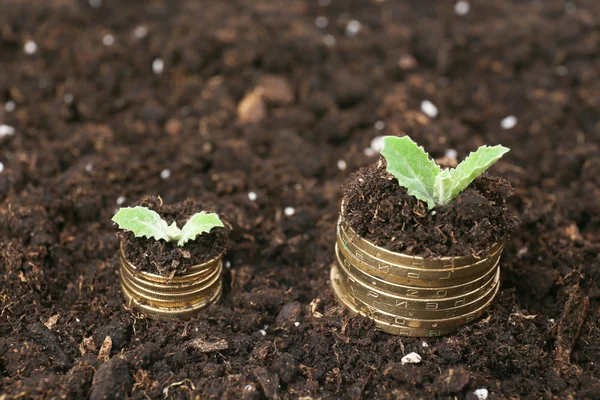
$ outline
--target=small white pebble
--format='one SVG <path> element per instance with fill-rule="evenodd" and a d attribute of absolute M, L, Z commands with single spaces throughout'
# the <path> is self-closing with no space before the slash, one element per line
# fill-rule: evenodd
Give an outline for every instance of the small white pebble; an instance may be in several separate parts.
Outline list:
<path fill-rule="evenodd" d="M 566 66 L 562 65 L 560 65 L 556 67 L 556 73 L 560 76 L 565 76 L 568 74 L 568 70 Z"/>
<path fill-rule="evenodd" d="M 0 163 L 0 173 L 3 172 L 4 168 L 4 165 L 1 161 Z"/>
<path fill-rule="evenodd" d="M 298 327 L 300 324 L 299 322 L 294 322 L 294 326 Z"/>
<path fill-rule="evenodd" d="M 251 192 L 248 193 L 248 199 L 251 201 L 256 201 L 257 199 L 257 195 L 256 193 L 251 191 Z"/>
<path fill-rule="evenodd" d="M 478 400 L 486 400 L 488 397 L 488 390 L 483 388 L 482 389 L 478 389 L 474 391 L 474 395 L 476 396 Z"/>
<path fill-rule="evenodd" d="M 88 0 L 89 5 L 93 8 L 100 8 L 102 4 L 102 0 Z"/>
<path fill-rule="evenodd" d="M 337 162 L 337 166 L 339 170 L 343 171 L 346 170 L 347 166 L 347 164 L 345 160 L 338 160 Z"/>
<path fill-rule="evenodd" d="M 555 320 L 552 318 L 551 318 L 547 320 L 551 323 L 555 323 Z"/>
<path fill-rule="evenodd" d="M 169 169 L 163 169 L 160 174 L 160 177 L 164 180 L 168 179 L 171 175 L 171 170 Z"/>
<path fill-rule="evenodd" d="M 116 200 L 116 204 L 119 205 L 119 206 L 123 204 L 126 200 L 125 196 L 119 196 Z"/>
<path fill-rule="evenodd" d="M 514 128 L 517 122 L 517 118 L 515 116 L 511 115 L 506 117 L 501 121 L 501 127 L 506 130 L 508 130 Z"/>
<path fill-rule="evenodd" d="M 438 109 L 437 108 L 432 102 L 428 100 L 424 100 L 421 104 L 421 111 L 426 115 L 431 118 L 433 118 L 437 117 L 438 113 Z"/>
<path fill-rule="evenodd" d="M 133 34 L 135 38 L 140 39 L 144 38 L 148 33 L 148 28 L 145 26 L 142 25 L 138 26 L 134 29 Z"/>
<path fill-rule="evenodd" d="M 24 48 L 24 52 L 27 54 L 31 55 L 36 53 L 38 49 L 38 47 L 36 43 L 32 40 L 29 40 L 25 43 Z"/>
<path fill-rule="evenodd" d="M 327 27 L 328 25 L 328 18 L 325 16 L 320 15 L 315 18 L 315 26 L 320 29 L 323 29 Z"/>
<path fill-rule="evenodd" d="M 414 352 L 413 352 L 404 356 L 401 360 L 402 365 L 411 364 L 416 364 L 420 363 L 422 359 L 420 355 Z"/>
<path fill-rule="evenodd" d="M 230 261 L 225 261 L 225 267 L 228 269 L 230 269 L 232 264 L 231 263 Z"/>
<path fill-rule="evenodd" d="M 364 149 L 363 152 L 365 155 L 371 157 L 376 155 L 378 153 L 375 150 L 370 147 L 368 147 Z"/>
<path fill-rule="evenodd" d="M 467 15 L 470 9 L 470 5 L 467 1 L 461 0 L 455 4 L 454 10 L 457 15 L 462 16 Z"/>
<path fill-rule="evenodd" d="M 421 345 L 422 345 L 423 348 L 428 348 L 429 346 L 427 342 L 423 341 Z"/>
<path fill-rule="evenodd" d="M 331 0 L 318 0 L 319 7 L 320 6 L 325 7 L 330 5 L 331 4 Z"/>
<path fill-rule="evenodd" d="M 517 255 L 518 258 L 522 258 L 524 255 L 528 253 L 528 247 L 523 247 L 518 250 Z"/>
<path fill-rule="evenodd" d="M 152 69 L 155 74 L 158 75 L 162 74 L 164 70 L 164 62 L 161 58 L 157 58 L 153 60 L 152 65 Z"/>
<path fill-rule="evenodd" d="M 336 45 L 336 41 L 335 37 L 329 34 L 328 34 L 323 37 L 323 42 L 326 46 L 330 47 L 334 47 Z"/>
<path fill-rule="evenodd" d="M 85 166 L 85 170 L 88 172 L 91 172 L 93 169 L 93 167 L 91 163 L 89 163 Z"/>
<path fill-rule="evenodd" d="M 254 389 L 254 387 L 252 385 L 248 384 L 244 387 L 245 392 L 246 391 L 250 391 Z"/>
<path fill-rule="evenodd" d="M 577 9 L 575 4 L 571 2 L 568 2 L 564 3 L 564 11 L 569 14 L 575 13 Z"/>
<path fill-rule="evenodd" d="M 107 34 L 103 37 L 102 41 L 105 46 L 112 46 L 115 42 L 115 37 L 111 34 Z"/>
<path fill-rule="evenodd" d="M 434 209 L 431 213 L 432 216 L 435 216 L 436 215 L 436 211 Z"/>
<path fill-rule="evenodd" d="M 71 104 L 73 102 L 74 98 L 73 94 L 69 93 L 66 93 L 63 97 L 64 102 L 68 104 Z"/>
<path fill-rule="evenodd" d="M 383 142 L 384 136 L 377 136 L 371 140 L 370 147 L 372 149 L 377 153 L 381 152 L 383 150 L 384 144 L 384 140 Z"/>
<path fill-rule="evenodd" d="M 11 126 L 2 124 L 1 126 L 0 124 L 0 138 L 2 138 L 6 136 L 11 136 L 15 134 L 15 128 Z"/>
<path fill-rule="evenodd" d="M 296 210 L 292 207 L 287 207 L 284 209 L 284 213 L 286 216 L 290 216 L 294 215 L 295 211 Z"/>
<path fill-rule="evenodd" d="M 264 336 L 266 336 L 267 333 L 266 332 L 264 329 L 260 329 L 259 332 Z"/>
<path fill-rule="evenodd" d="M 352 37 L 356 36 L 361 29 L 362 28 L 362 24 L 357 20 L 349 20 L 347 24 L 345 29 L 345 33 L 347 37 Z"/>
<path fill-rule="evenodd" d="M 375 122 L 374 127 L 377 131 L 382 131 L 385 127 L 385 122 L 381 120 L 379 120 Z"/>
<path fill-rule="evenodd" d="M 5 108 L 6 112 L 10 112 L 14 111 L 16 107 L 16 104 L 13 100 L 9 101 L 5 104 Z"/>
<path fill-rule="evenodd" d="M 447 149 L 445 153 L 445 156 L 452 159 L 456 159 L 458 155 L 457 151 L 454 149 Z"/>
<path fill-rule="evenodd" d="M 76 317 L 76 322 L 80 322 L 80 319 Z"/>

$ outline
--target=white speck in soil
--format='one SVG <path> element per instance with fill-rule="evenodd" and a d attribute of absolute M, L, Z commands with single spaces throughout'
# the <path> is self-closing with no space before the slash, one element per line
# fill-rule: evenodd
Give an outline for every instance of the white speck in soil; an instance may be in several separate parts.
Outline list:
<path fill-rule="evenodd" d="M 483 388 L 482 388 L 474 391 L 474 394 L 478 400 L 486 400 L 488 397 L 488 390 Z"/>
<path fill-rule="evenodd" d="M 155 74 L 158 75 L 162 74 L 164 70 L 164 62 L 161 58 L 157 58 L 153 60 L 152 65 L 152 69 Z"/>
<path fill-rule="evenodd" d="M 438 113 L 438 109 L 432 102 L 428 100 L 424 100 L 421 104 L 421 111 L 426 115 L 431 118 L 433 118 L 437 117 Z"/>
<path fill-rule="evenodd" d="M 427 342 L 423 341 L 421 345 L 423 348 L 428 348 L 429 346 Z"/>
<path fill-rule="evenodd" d="M 140 25 L 135 28 L 133 32 L 134 37 L 138 39 L 143 39 L 148 33 L 148 29 L 146 26 Z"/>
<path fill-rule="evenodd" d="M 80 319 L 76 317 L 76 321 L 79 322 L 80 322 Z"/>
<path fill-rule="evenodd" d="M 296 210 L 292 207 L 287 207 L 284 209 L 284 213 L 286 216 L 290 216 L 294 215 L 295 211 Z"/>
<path fill-rule="evenodd" d="M 320 15 L 315 18 L 315 26 L 320 29 L 325 29 L 328 25 L 328 18 L 325 16 Z"/>
<path fill-rule="evenodd" d="M 24 52 L 29 55 L 35 54 L 37 52 L 38 48 L 37 43 L 32 40 L 28 40 L 24 45 Z"/>
<path fill-rule="evenodd" d="M 569 14 L 572 14 L 576 12 L 577 10 L 577 8 L 575 4 L 571 2 L 565 2 L 564 5 L 564 11 Z"/>
<path fill-rule="evenodd" d="M 0 173 L 4 171 L 4 165 L 1 161 L 0 164 Z"/>
<path fill-rule="evenodd" d="M 265 335 L 267 334 L 265 330 L 261 329 L 259 331 L 263 336 L 267 336 Z"/>
<path fill-rule="evenodd" d="M 85 170 L 88 172 L 90 172 L 94 169 L 93 168 L 92 164 L 88 163 L 85 167 Z"/>
<path fill-rule="evenodd" d="M 10 112 L 14 111 L 16 107 L 16 104 L 13 100 L 9 101 L 5 104 L 5 108 L 6 112 Z"/>
<path fill-rule="evenodd" d="M 457 15 L 462 16 L 467 15 L 470 9 L 470 5 L 469 2 L 463 0 L 459 0 L 455 5 L 454 10 Z"/>
<path fill-rule="evenodd" d="M 436 211 L 435 210 L 431 212 L 431 215 L 434 216 L 436 215 Z"/>
<path fill-rule="evenodd" d="M 225 267 L 228 269 L 230 269 L 232 265 L 230 261 L 225 261 Z"/>
<path fill-rule="evenodd" d="M 246 391 L 251 391 L 255 388 L 252 385 L 248 384 L 244 387 L 245 392 Z"/>
<path fill-rule="evenodd" d="M 300 324 L 299 322 L 294 322 L 294 326 L 298 327 Z"/>
<path fill-rule="evenodd" d="M 335 37 L 329 34 L 328 34 L 323 37 L 323 42 L 326 46 L 330 47 L 334 47 L 336 45 L 336 41 Z"/>
<path fill-rule="evenodd" d="M 66 93 L 63 97 L 63 101 L 68 104 L 71 104 L 73 102 L 74 98 L 73 94 L 70 93 Z"/>
<path fill-rule="evenodd" d="M 11 126 L 2 124 L 1 126 L 0 124 L 0 138 L 2 138 L 6 136 L 11 136 L 15 134 L 15 128 Z"/>
<path fill-rule="evenodd" d="M 102 0 L 88 0 L 89 5 L 93 8 L 100 8 L 102 5 Z"/>
<path fill-rule="evenodd" d="M 357 20 L 349 20 L 347 24 L 345 29 L 345 33 L 347 37 L 353 37 L 357 35 L 361 29 L 362 28 L 362 24 Z"/>
<path fill-rule="evenodd" d="M 257 199 L 257 195 L 256 193 L 251 191 L 251 192 L 248 193 L 248 199 L 251 201 L 256 201 Z"/>
<path fill-rule="evenodd" d="M 556 73 L 560 76 L 566 76 L 568 73 L 568 69 L 567 67 L 563 65 L 560 65 L 556 67 Z"/>
<path fill-rule="evenodd" d="M 102 41 L 105 46 L 112 46 L 115 42 L 115 37 L 111 34 L 107 34 L 103 37 Z"/>
<path fill-rule="evenodd" d="M 171 175 L 171 173 L 170 169 L 163 169 L 160 174 L 160 177 L 164 180 L 168 179 Z"/>
<path fill-rule="evenodd" d="M 517 122 L 517 118 L 515 116 L 511 115 L 502 119 L 501 124 L 502 129 L 508 130 L 514 128 Z"/>
<path fill-rule="evenodd" d="M 123 204 L 126 200 L 125 196 L 119 196 L 116 200 L 116 204 L 119 205 L 119 206 Z"/>
<path fill-rule="evenodd" d="M 385 127 L 385 122 L 381 120 L 379 120 L 375 122 L 374 127 L 377 131 L 382 131 Z"/>
<path fill-rule="evenodd" d="M 372 139 L 370 144 L 370 148 L 377 153 L 381 152 L 384 146 L 384 141 L 383 143 L 384 136 L 376 136 L 376 137 Z"/>
<path fill-rule="evenodd" d="M 517 255 L 518 258 L 522 258 L 524 255 L 528 253 L 528 249 L 527 247 L 523 247 L 518 250 Z"/>
<path fill-rule="evenodd" d="M 411 364 L 416 364 L 420 363 L 422 359 L 420 355 L 414 352 L 413 352 L 404 356 L 401 360 L 402 365 Z"/>
<path fill-rule="evenodd" d="M 337 162 L 337 166 L 339 170 L 343 171 L 346 170 L 347 166 L 347 165 L 346 161 L 342 160 L 338 160 Z"/>
<path fill-rule="evenodd" d="M 457 151 L 454 149 L 447 149 L 445 153 L 445 156 L 449 158 L 456 159 L 458 155 Z"/>

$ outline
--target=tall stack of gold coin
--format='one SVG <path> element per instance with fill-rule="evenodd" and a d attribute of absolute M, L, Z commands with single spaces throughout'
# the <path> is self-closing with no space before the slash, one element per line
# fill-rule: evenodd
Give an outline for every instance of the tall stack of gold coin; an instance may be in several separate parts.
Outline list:
<path fill-rule="evenodd" d="M 222 264 L 222 255 L 202 264 L 187 269 L 186 274 L 170 277 L 166 277 L 141 271 L 126 259 L 122 247 L 121 250 L 120 261 L 121 288 L 127 304 L 134 309 L 150 318 L 159 320 L 188 319 L 194 316 L 203 308 L 218 300 L 222 290 L 221 278 Z"/>
<path fill-rule="evenodd" d="M 487 257 L 478 258 L 473 256 L 429 258 L 411 256 L 386 250 L 358 236 L 342 217 L 338 223 L 336 251 L 338 263 L 331 268 L 332 288 L 339 302 L 354 312 L 370 317 L 380 330 L 396 335 L 422 337 L 438 336 L 450 333 L 481 316 L 491 304 L 499 289 L 499 262 L 504 242 L 499 242 L 493 245 Z"/>

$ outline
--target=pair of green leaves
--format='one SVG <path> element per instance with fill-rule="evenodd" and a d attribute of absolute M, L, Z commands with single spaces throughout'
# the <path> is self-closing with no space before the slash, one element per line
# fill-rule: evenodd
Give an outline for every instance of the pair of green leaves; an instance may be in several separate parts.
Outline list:
<path fill-rule="evenodd" d="M 473 152 L 455 168 L 451 168 L 442 170 L 429 156 L 426 152 L 407 136 L 403 137 L 386 136 L 383 140 L 384 146 L 381 152 L 387 162 L 387 171 L 397 179 L 400 185 L 406 188 L 409 194 L 426 203 L 431 211 L 436 205 L 446 205 L 455 198 L 476 178 L 510 150 L 500 145 L 491 147 L 481 146 L 477 151 Z"/>
<path fill-rule="evenodd" d="M 194 239 L 203 233 L 210 232 L 211 228 L 224 226 L 217 214 L 201 212 L 193 215 L 180 230 L 177 226 L 175 221 L 170 225 L 154 211 L 142 206 L 121 208 L 112 219 L 113 222 L 117 223 L 120 229 L 128 230 L 134 233 L 135 237 L 143 237 L 154 238 L 157 240 L 176 241 L 178 246 L 182 247 L 189 241 Z"/>

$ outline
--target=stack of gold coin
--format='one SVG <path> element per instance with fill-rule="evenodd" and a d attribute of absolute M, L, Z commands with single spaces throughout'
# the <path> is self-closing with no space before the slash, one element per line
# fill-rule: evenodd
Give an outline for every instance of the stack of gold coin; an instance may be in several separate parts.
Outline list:
<path fill-rule="evenodd" d="M 504 242 L 499 242 L 493 245 L 487 257 L 464 256 L 458 257 L 424 258 L 393 252 L 378 246 L 359 236 L 341 217 L 337 229 L 336 257 L 338 262 L 331 269 L 332 288 L 339 302 L 354 312 L 372 318 L 379 329 L 392 334 L 417 337 L 438 336 L 450 333 L 482 315 L 490 305 L 499 289 L 499 262 Z"/>
<path fill-rule="evenodd" d="M 187 269 L 186 274 L 167 277 L 142 271 L 127 260 L 121 247 L 120 262 L 121 288 L 127 304 L 134 309 L 150 318 L 162 320 L 183 319 L 188 319 L 194 316 L 203 308 L 218 300 L 222 290 L 221 278 L 222 264 L 222 255 L 202 264 Z"/>

